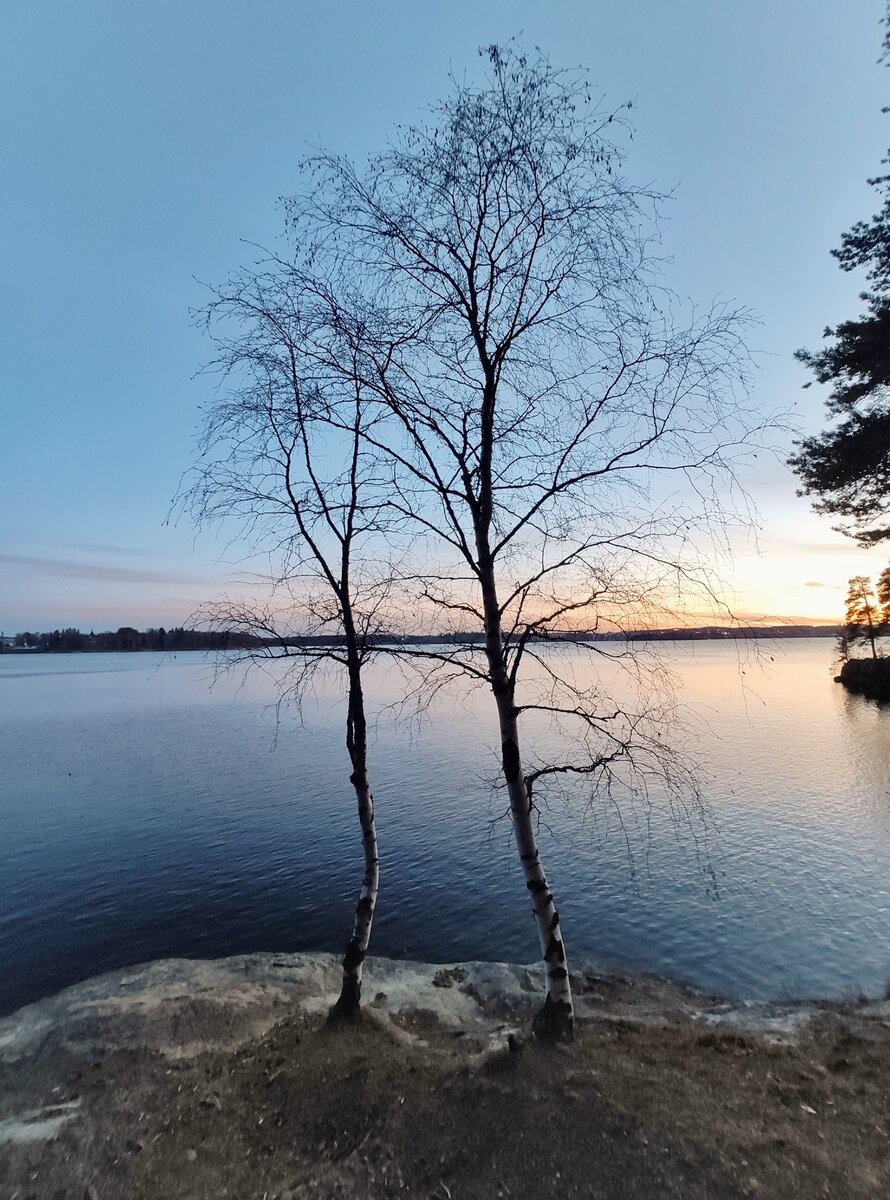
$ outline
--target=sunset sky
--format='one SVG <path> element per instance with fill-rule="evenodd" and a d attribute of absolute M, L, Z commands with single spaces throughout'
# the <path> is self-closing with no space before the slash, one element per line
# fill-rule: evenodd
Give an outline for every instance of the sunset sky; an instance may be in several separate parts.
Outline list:
<path fill-rule="evenodd" d="M 749 339 L 759 365 L 752 386 L 764 409 L 792 408 L 803 433 L 822 427 L 824 398 L 792 356 L 798 346 L 816 347 L 825 325 L 856 315 L 862 279 L 841 273 L 829 252 L 845 229 L 877 207 L 866 178 L 879 173 L 888 142 L 886 67 L 877 65 L 884 0 L 750 0 L 740 3 L 591 0 L 452 0 L 442 4 L 372 0 L 310 4 L 295 0 L 157 0 L 139 5 L 112 0 L 39 0 L 5 7 L 0 52 L 0 241 L 2 376 L 0 435 L 0 630 L 176 625 L 238 572 L 225 541 L 164 521 L 181 475 L 191 463 L 199 410 L 213 385 L 194 376 L 210 349 L 188 314 L 205 299 L 201 281 L 216 281 L 256 253 L 244 242 L 282 248 L 279 197 L 297 189 L 297 160 L 317 144 L 358 157 L 382 147 L 390 131 L 447 91 L 449 71 L 479 78 L 478 46 L 517 35 L 561 65 L 584 65 L 609 104 L 633 98 L 636 129 L 626 173 L 674 193 L 663 228 L 672 287 L 704 304 L 719 296 L 752 308 L 760 318 Z M 863 552 L 811 513 L 783 462 L 790 434 L 775 460 L 761 459 L 744 481 L 762 516 L 758 537 L 739 541 L 728 594 L 739 617 L 839 619 L 848 577 L 886 566 L 890 548 Z"/>

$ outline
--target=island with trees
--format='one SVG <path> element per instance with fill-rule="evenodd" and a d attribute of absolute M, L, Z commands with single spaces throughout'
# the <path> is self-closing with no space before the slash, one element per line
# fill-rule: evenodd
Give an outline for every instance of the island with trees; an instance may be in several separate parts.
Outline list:
<path fill-rule="evenodd" d="M 839 655 L 842 665 L 837 679 L 850 691 L 878 701 L 890 701 L 890 658 L 881 653 L 881 643 L 890 633 L 890 565 L 879 574 L 876 585 L 866 576 L 856 576 L 850 579 L 846 603 L 845 622 L 838 639 Z M 864 653 L 853 653 L 859 647 Z"/>

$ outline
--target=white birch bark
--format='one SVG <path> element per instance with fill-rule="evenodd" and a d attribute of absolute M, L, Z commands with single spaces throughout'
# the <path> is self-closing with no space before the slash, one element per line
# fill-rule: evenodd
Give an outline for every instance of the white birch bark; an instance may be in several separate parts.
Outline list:
<path fill-rule="evenodd" d="M 534 831 L 531 798 L 522 769 L 514 688 L 507 671 L 504 658 L 500 616 L 492 571 L 488 579 L 483 578 L 483 595 L 486 623 L 486 649 L 492 688 L 497 704 L 501 739 L 503 771 L 509 797 L 515 840 L 530 895 L 546 971 L 546 998 L 543 1008 L 536 1014 L 533 1024 L 534 1034 L 543 1040 L 572 1039 L 574 1032 L 574 1010 L 565 948 L 559 923 L 559 915 L 543 867 Z"/>
<path fill-rule="evenodd" d="M 379 886 L 379 856 L 374 813 L 374 802 L 367 775 L 367 733 L 359 665 L 351 661 L 347 725 L 347 745 L 353 769 L 350 779 L 355 791 L 364 853 L 364 872 L 359 900 L 355 910 L 353 933 L 344 955 L 342 984 L 340 995 L 330 1014 L 329 1020 L 354 1019 L 359 1013 L 364 960 L 368 949 Z"/>

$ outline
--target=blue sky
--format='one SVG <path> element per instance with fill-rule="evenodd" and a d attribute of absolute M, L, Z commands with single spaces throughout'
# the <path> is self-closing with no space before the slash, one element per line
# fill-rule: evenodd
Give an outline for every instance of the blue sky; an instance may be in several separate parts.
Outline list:
<path fill-rule="evenodd" d="M 199 280 L 216 281 L 252 255 L 246 242 L 280 246 L 282 222 L 276 198 L 296 190 L 298 159 L 316 144 L 359 156 L 379 148 L 395 124 L 409 121 L 447 89 L 448 71 L 478 73 L 477 46 L 519 35 L 562 65 L 584 65 L 609 103 L 634 98 L 636 131 L 627 170 L 634 179 L 676 191 L 664 227 L 672 286 L 704 303 L 719 295 L 752 307 L 761 317 L 749 340 L 760 355 L 754 390 L 766 408 L 794 405 L 804 431 L 821 427 L 822 398 L 792 356 L 796 346 L 817 344 L 824 325 L 855 314 L 860 280 L 840 272 L 828 252 L 844 229 L 876 207 L 865 179 L 877 173 L 890 136 L 885 116 L 887 67 L 878 66 L 883 0 L 803 0 L 720 2 L 462 0 L 438 4 L 391 0 L 318 4 L 272 0 L 124 4 L 117 0 L 35 0 L 5 7 L 0 52 L 0 276 L 0 390 L 0 629 L 176 624 L 240 570 L 225 561 L 226 542 L 165 521 L 171 498 L 190 463 L 199 407 L 212 385 L 193 376 L 210 350 L 188 314 L 204 298 Z M 860 552 L 794 496 L 794 479 L 781 464 L 762 463 L 746 482 L 763 515 L 759 554 L 742 544 L 731 579 L 738 611 L 834 618 L 850 575 L 886 565 L 887 550 Z"/>

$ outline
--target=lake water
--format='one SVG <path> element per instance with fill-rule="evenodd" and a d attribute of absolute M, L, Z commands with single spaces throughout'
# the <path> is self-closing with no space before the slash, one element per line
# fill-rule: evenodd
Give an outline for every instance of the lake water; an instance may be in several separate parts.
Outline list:
<path fill-rule="evenodd" d="M 200 654 L 0 656 L 0 1010 L 5 1012 L 92 974 L 159 957 L 212 957 L 257 950 L 341 949 L 349 934 L 361 871 L 360 844 L 342 740 L 343 704 L 335 681 L 324 682 L 304 703 L 302 725 L 291 710 L 276 718 L 274 677 L 236 674 L 216 683 Z M 890 712 L 846 694 L 832 679 L 830 639 L 773 643 L 758 662 L 741 661 L 736 646 L 712 641 L 662 646 L 699 724 L 687 749 L 706 768 L 707 824 L 672 818 L 654 790 L 651 810 L 639 803 L 619 821 L 607 803 L 554 804 L 543 813 L 541 844 L 571 957 L 664 973 L 733 995 L 772 997 L 882 993 L 890 977 Z M 382 855 L 381 891 L 372 953 L 432 961 L 538 958 L 537 938 L 507 821 L 504 796 L 490 785 L 497 772 L 497 733 L 490 697 L 480 692 L 442 697 L 419 727 L 385 708 L 400 691 L 394 672 L 378 667 L 369 687 L 378 702 L 371 763 Z"/>

